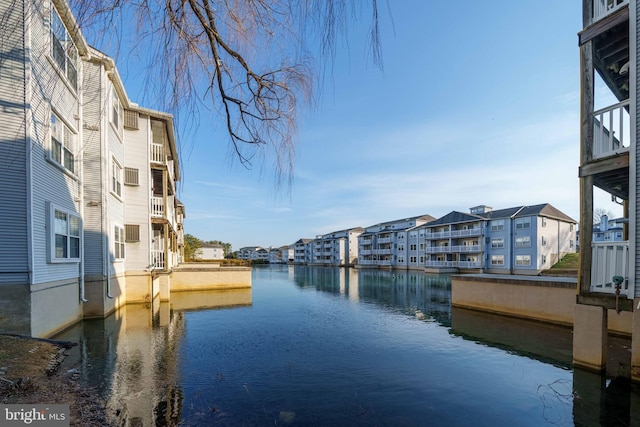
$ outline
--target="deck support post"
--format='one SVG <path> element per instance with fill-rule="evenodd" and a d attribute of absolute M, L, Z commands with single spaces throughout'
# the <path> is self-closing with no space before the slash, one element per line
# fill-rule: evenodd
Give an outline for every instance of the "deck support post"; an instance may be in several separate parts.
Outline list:
<path fill-rule="evenodd" d="M 573 335 L 573 362 L 574 366 L 588 370 L 598 372 L 602 372 L 606 369 L 608 316 L 607 310 L 603 307 L 580 304 L 576 304 L 575 309 Z"/>

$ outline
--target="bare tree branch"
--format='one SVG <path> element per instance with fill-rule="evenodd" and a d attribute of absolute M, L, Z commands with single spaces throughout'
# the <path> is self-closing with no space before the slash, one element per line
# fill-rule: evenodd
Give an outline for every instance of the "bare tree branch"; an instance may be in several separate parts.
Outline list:
<path fill-rule="evenodd" d="M 317 77 L 311 52 L 315 49 L 310 38 L 319 37 L 320 58 L 334 59 L 339 36 L 345 34 L 349 23 L 359 16 L 357 5 L 368 5 L 372 13 L 369 41 L 374 63 L 382 68 L 377 0 L 94 0 L 90 1 L 72 0 L 72 7 L 89 41 L 131 55 L 140 54 L 147 65 L 146 92 L 154 94 L 162 109 L 172 112 L 179 121 L 181 114 L 193 119 L 204 109 L 221 115 L 235 156 L 244 166 L 250 168 L 257 153 L 272 160 L 278 185 L 285 180 L 291 183 L 297 135 L 298 104 L 309 104 L 313 98 L 313 83 Z M 136 32 L 126 28 L 115 29 L 136 22 Z"/>

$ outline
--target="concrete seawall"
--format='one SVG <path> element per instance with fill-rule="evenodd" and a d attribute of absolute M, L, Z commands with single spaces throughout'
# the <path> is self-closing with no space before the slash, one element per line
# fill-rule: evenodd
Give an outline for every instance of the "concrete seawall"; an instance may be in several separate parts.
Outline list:
<path fill-rule="evenodd" d="M 210 264 L 204 263 L 185 263 L 173 269 L 170 278 L 170 292 L 205 290 L 214 290 L 229 289 L 248 288 L 252 288 L 252 269 L 249 267 L 221 267 L 215 263 Z"/>
<path fill-rule="evenodd" d="M 451 275 L 452 306 L 472 309 L 569 326 L 573 325 L 575 312 L 576 300 L 577 279 L 565 277 L 525 276 L 484 274 L 474 274 L 470 275 Z M 626 312 L 617 313 L 613 310 L 609 310 L 609 331 L 615 333 L 623 335 L 631 335 L 632 313 Z"/>

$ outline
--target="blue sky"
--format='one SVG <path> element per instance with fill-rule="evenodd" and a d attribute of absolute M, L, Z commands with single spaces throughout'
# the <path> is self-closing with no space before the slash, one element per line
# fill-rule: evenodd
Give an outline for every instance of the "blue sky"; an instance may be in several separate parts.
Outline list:
<path fill-rule="evenodd" d="M 579 160 L 579 53 L 576 36 L 581 27 L 581 1 L 575 0 L 452 2 L 389 0 L 389 13 L 384 2 L 380 2 L 384 71 L 377 69 L 369 60 L 364 23 L 349 30 L 348 49 L 341 43 L 332 68 L 318 88 L 316 105 L 300 111 L 301 120 L 293 186 L 277 190 L 269 162 L 246 169 L 234 161 L 220 120 L 214 116 L 201 117 L 199 128 L 182 141 L 180 197 L 187 209 L 185 231 L 204 240 L 220 240 L 231 243 L 235 250 L 245 246 L 278 246 L 291 244 L 300 238 L 422 214 L 440 217 L 453 210 L 467 212 L 469 207 L 484 204 L 497 208 L 548 202 L 575 219 L 579 218 L 578 166 Z M 596 194 L 595 205 L 619 215 L 621 210 L 604 195 Z M 131 100 L 139 100 L 133 78 L 120 69 Z M 606 95 L 598 95 L 596 100 L 606 100 Z"/>

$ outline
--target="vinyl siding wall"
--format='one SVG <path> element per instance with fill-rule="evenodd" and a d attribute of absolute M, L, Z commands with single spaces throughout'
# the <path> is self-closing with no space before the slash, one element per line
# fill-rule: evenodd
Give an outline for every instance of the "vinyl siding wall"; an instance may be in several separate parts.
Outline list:
<path fill-rule="evenodd" d="M 27 143 L 25 110 L 26 106 L 25 93 L 25 46 L 22 36 L 26 22 L 23 7 L 17 7 L 13 0 L 0 0 L 0 14 L 3 20 L 2 34 L 3 42 L 0 46 L 0 66 L 2 70 L 0 81 L 0 123 L 0 194 L 2 218 L 0 222 L 0 235 L 3 241 L 11 241 L 12 245 L 0 245 L 0 284 L 24 284 L 29 283 L 28 223 L 27 208 L 28 204 L 27 187 Z"/>
<path fill-rule="evenodd" d="M 102 192 L 104 172 L 102 142 L 103 129 L 106 123 L 104 116 L 107 111 L 103 94 L 103 66 L 99 63 L 85 61 L 83 85 L 84 89 L 83 102 L 83 165 L 84 213 L 85 274 L 89 276 L 96 275 L 104 275 L 104 265 L 105 249 L 103 224 L 103 196 Z"/>
<path fill-rule="evenodd" d="M 126 269 L 131 270 L 144 270 L 150 263 L 150 245 L 151 241 L 150 228 L 150 174 L 149 157 L 150 125 L 148 116 L 139 115 L 138 130 L 125 130 L 125 167 L 139 169 L 139 186 L 124 185 L 124 193 L 126 202 L 125 217 L 125 224 L 139 224 L 140 241 L 136 243 L 126 243 Z"/>
<path fill-rule="evenodd" d="M 640 210 L 640 145 L 638 141 L 640 133 L 640 120 L 637 119 L 637 115 L 640 110 L 640 76 L 638 62 L 638 58 L 640 58 L 640 31 L 638 31 L 640 20 L 640 6 L 637 0 L 630 10 L 635 11 L 635 21 L 631 23 L 630 37 L 635 37 L 635 51 L 630 52 L 632 65 L 631 70 L 635 76 L 635 93 L 630 93 L 630 96 L 635 96 L 634 104 L 635 111 L 631 110 L 632 116 L 632 124 L 635 120 L 635 128 L 636 134 L 632 136 L 631 146 L 635 151 L 630 153 L 630 160 L 631 172 L 635 172 L 634 180 L 632 187 L 634 202 L 632 206 L 630 203 L 630 228 L 633 227 L 633 232 L 631 237 L 636 237 L 632 240 L 634 245 L 630 252 L 635 258 L 635 273 L 631 273 L 634 287 L 634 297 L 640 297 L 640 259 L 640 220 L 639 216 Z M 630 17 L 631 21 L 634 17 Z"/>
<path fill-rule="evenodd" d="M 78 177 L 66 172 L 58 165 L 50 160 L 50 123 L 52 110 L 66 124 L 75 136 L 75 154 L 76 161 L 79 147 L 80 130 L 78 125 L 79 107 L 76 90 L 71 87 L 51 56 L 50 25 L 50 11 L 48 2 L 44 2 L 39 12 L 31 14 L 30 41 L 31 41 L 30 60 L 32 68 L 30 86 L 30 124 L 29 131 L 31 135 L 31 201 L 33 260 L 33 283 L 41 283 L 79 278 L 79 263 L 48 263 L 49 239 L 49 229 L 47 203 L 51 202 L 60 207 L 79 215 L 79 188 Z M 82 66 L 78 62 L 77 67 L 80 74 Z M 76 172 L 80 166 L 75 164 Z"/>
<path fill-rule="evenodd" d="M 109 114 L 104 115 L 105 126 L 107 130 L 107 154 L 105 167 L 107 171 L 104 189 L 107 193 L 107 216 L 108 220 L 106 225 L 108 229 L 105 234 L 109 237 L 109 258 L 111 265 L 109 274 L 124 274 L 125 268 L 125 264 L 124 260 L 114 260 L 114 228 L 116 225 L 124 229 L 125 220 L 124 207 L 124 187 L 123 183 L 125 159 L 124 158 L 124 144 L 122 134 L 118 134 L 118 132 L 109 119 Z M 112 161 L 115 160 L 122 168 L 121 197 L 111 191 L 112 183 Z M 111 82 L 107 80 L 105 87 L 106 91 L 104 95 L 108 112 L 111 106 L 109 102 L 111 100 L 112 86 Z M 125 258 L 126 256 L 126 247 L 125 249 Z"/>

